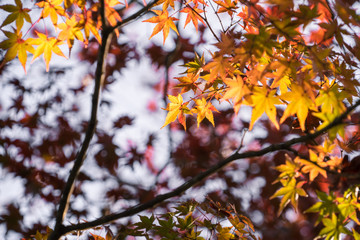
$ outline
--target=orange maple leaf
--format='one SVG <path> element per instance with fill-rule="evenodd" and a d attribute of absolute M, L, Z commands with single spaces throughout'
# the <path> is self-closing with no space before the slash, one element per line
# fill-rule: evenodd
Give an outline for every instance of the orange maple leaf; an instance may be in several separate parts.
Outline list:
<path fill-rule="evenodd" d="M 45 0 L 38 3 L 36 3 L 36 5 L 43 9 L 41 14 L 41 18 L 45 18 L 49 16 L 50 15 L 51 20 L 54 25 L 56 26 L 58 21 L 58 16 L 65 16 L 65 11 L 63 7 L 61 5 L 63 2 L 63 0 Z"/>
<path fill-rule="evenodd" d="M 193 90 L 194 94 L 195 93 L 197 89 L 197 85 L 196 81 L 198 80 L 199 76 L 198 74 L 190 73 L 189 72 L 186 76 L 180 77 L 175 77 L 175 79 L 177 79 L 181 82 L 174 87 L 177 87 L 182 88 L 181 93 L 181 94 L 190 91 L 188 90 Z"/>
<path fill-rule="evenodd" d="M 69 47 L 70 51 L 74 43 L 74 40 L 75 38 L 79 40 L 80 41 L 84 42 L 84 38 L 75 15 L 68 19 L 67 19 L 65 23 L 62 23 L 58 25 L 58 28 L 63 30 L 59 33 L 58 38 L 59 40 L 63 41 L 67 40 L 67 43 Z"/>
<path fill-rule="evenodd" d="M 234 104 L 234 110 L 236 114 L 238 113 L 242 103 L 243 97 L 250 94 L 251 92 L 248 87 L 240 76 L 236 75 L 238 76 L 231 78 L 233 79 L 227 78 L 223 81 L 228 87 L 222 99 L 225 100 L 232 99 Z"/>
<path fill-rule="evenodd" d="M 189 0 L 185 3 L 186 5 L 192 2 L 196 7 L 199 3 L 205 6 L 208 6 L 205 2 L 204 0 Z"/>
<path fill-rule="evenodd" d="M 13 22 L 14 21 L 16 22 L 16 26 L 19 31 L 22 27 L 25 19 L 27 22 L 32 23 L 31 20 L 30 15 L 27 13 L 31 10 L 28 8 L 23 8 L 22 2 L 19 0 L 15 0 L 15 4 L 17 5 L 10 5 L 8 4 L 0 6 L 0 9 L 2 9 L 5 11 L 10 12 L 10 13 L 3 22 L 1 26 L 2 27 L 7 25 Z"/>
<path fill-rule="evenodd" d="M 78 22 L 78 27 L 84 29 L 85 37 L 86 38 L 85 42 L 86 46 L 90 37 L 90 32 L 94 35 L 98 42 L 101 44 L 101 37 L 95 23 L 92 18 L 92 12 L 93 11 L 84 9 L 84 14 L 82 14 L 80 15 L 80 19 Z"/>
<path fill-rule="evenodd" d="M 323 177 L 327 178 L 327 173 L 325 169 L 326 166 L 327 168 L 327 163 L 322 160 L 314 151 L 310 150 L 309 151 L 310 160 L 308 160 L 297 158 L 298 159 L 294 160 L 303 165 L 301 169 L 302 172 L 305 173 L 309 173 L 309 180 L 312 182 L 320 173 Z"/>
<path fill-rule="evenodd" d="M 236 6 L 236 1 L 232 2 L 231 0 L 226 0 L 222 1 L 213 1 L 220 6 L 219 11 L 218 9 L 217 13 L 220 13 L 227 12 L 231 17 L 234 12 L 235 12 Z"/>
<path fill-rule="evenodd" d="M 196 30 L 197 32 L 198 30 L 198 20 L 199 20 L 205 25 L 206 25 L 204 21 L 200 15 L 200 13 L 203 13 L 204 11 L 200 9 L 197 8 L 197 6 L 192 7 L 188 6 L 181 10 L 181 12 L 187 13 L 187 17 L 186 19 L 184 29 L 191 20 Z"/>
<path fill-rule="evenodd" d="M 223 55 L 216 54 L 212 54 L 213 61 L 210 62 L 204 66 L 203 70 L 205 71 L 209 71 L 210 73 L 208 80 L 209 82 L 213 82 L 218 76 L 218 75 L 223 79 L 227 78 L 228 73 L 232 73 L 236 70 L 235 69 L 232 65 L 228 57 L 224 57 Z"/>
<path fill-rule="evenodd" d="M 106 17 L 108 21 L 111 26 L 115 26 L 116 25 L 118 21 L 122 21 L 122 20 L 119 14 L 114 8 L 116 5 L 121 4 L 118 0 L 106 0 L 104 1 L 105 7 L 105 17 Z"/>
<path fill-rule="evenodd" d="M 26 40 L 22 39 L 22 33 L 18 30 L 14 30 L 14 32 L 3 31 L 5 35 L 8 39 L 5 40 L 0 43 L 0 48 L 6 50 L 7 48 L 7 51 L 4 58 L 4 62 L 3 63 L 11 61 L 13 59 L 18 55 L 19 60 L 21 63 L 23 67 L 25 72 L 26 72 L 26 68 L 25 68 L 27 60 L 27 52 L 34 53 L 34 49 L 30 42 L 32 40 L 28 39 Z"/>
<path fill-rule="evenodd" d="M 162 9 L 164 11 L 166 11 L 169 5 L 172 9 L 175 9 L 175 0 L 161 0 L 159 1 L 155 4 L 155 6 L 163 4 Z"/>
<path fill-rule="evenodd" d="M 178 20 L 177 18 L 171 17 L 168 16 L 168 11 L 152 10 L 154 12 L 159 15 L 143 21 L 144 22 L 157 23 L 149 39 L 150 39 L 155 35 L 161 31 L 163 31 L 163 36 L 164 38 L 163 43 L 165 43 L 165 41 L 169 33 L 170 28 L 173 29 L 179 36 L 179 34 L 175 25 L 173 21 Z"/>
<path fill-rule="evenodd" d="M 50 39 L 47 35 L 37 32 L 36 32 L 39 38 L 35 39 L 31 39 L 31 44 L 34 45 L 39 45 L 36 49 L 33 57 L 32 62 L 38 57 L 42 54 L 44 54 L 44 58 L 46 65 L 46 71 L 50 70 L 49 69 L 49 63 L 53 52 L 58 55 L 67 58 L 62 52 L 59 47 L 58 45 L 64 44 L 62 43 L 64 42 L 54 37 L 50 37 Z"/>

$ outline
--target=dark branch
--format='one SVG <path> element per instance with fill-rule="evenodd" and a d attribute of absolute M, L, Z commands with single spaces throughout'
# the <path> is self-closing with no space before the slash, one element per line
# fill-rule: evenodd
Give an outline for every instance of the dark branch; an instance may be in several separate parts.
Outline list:
<path fill-rule="evenodd" d="M 117 24 L 117 25 L 110 27 L 110 31 L 114 31 L 114 30 L 127 24 L 134 20 L 135 20 L 140 17 L 147 13 L 151 8 L 157 4 L 159 0 L 155 0 L 150 3 L 142 8 L 138 11 L 125 19 Z"/>
<path fill-rule="evenodd" d="M 64 233 L 64 227 L 63 222 L 65 218 L 69 205 L 71 196 L 74 189 L 76 179 L 79 173 L 81 166 L 83 165 L 90 142 L 94 134 L 96 128 L 97 118 L 101 88 L 105 78 L 105 61 L 108 51 L 112 35 L 112 31 L 109 31 L 104 25 L 104 29 L 102 32 L 102 43 L 99 50 L 98 54 L 96 70 L 95 75 L 95 83 L 94 90 L 92 98 L 91 114 L 88 127 L 81 147 L 75 159 L 73 168 L 71 170 L 64 189 L 62 195 L 57 212 L 55 225 L 54 230 L 48 239 L 51 240 L 56 240 L 60 238 Z"/>
<path fill-rule="evenodd" d="M 242 153 L 235 152 L 235 153 L 212 167 L 205 171 L 199 174 L 172 191 L 165 194 L 159 195 L 153 199 L 145 203 L 137 205 L 119 213 L 112 214 L 96 219 L 96 220 L 64 227 L 64 234 L 74 231 L 87 229 L 114 221 L 126 217 L 132 216 L 147 209 L 149 209 L 160 203 L 164 202 L 166 200 L 179 195 L 221 169 L 230 163 L 236 160 L 262 156 L 269 153 L 281 150 L 286 150 L 290 148 L 290 146 L 300 143 L 302 143 L 320 136 L 332 128 L 342 123 L 345 118 L 358 106 L 360 105 L 360 100 L 350 107 L 342 114 L 336 118 L 327 126 L 317 131 L 279 144 L 275 144 L 258 151 L 250 151 Z"/>

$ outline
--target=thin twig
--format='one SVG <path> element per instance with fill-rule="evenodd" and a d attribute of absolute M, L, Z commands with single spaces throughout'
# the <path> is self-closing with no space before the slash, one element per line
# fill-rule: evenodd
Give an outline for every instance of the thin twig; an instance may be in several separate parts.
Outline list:
<path fill-rule="evenodd" d="M 160 0 L 154 0 L 149 4 L 145 6 L 139 10 L 135 13 L 125 19 L 124 19 L 120 22 L 119 22 L 114 26 L 110 27 L 110 30 L 111 32 L 120 27 L 122 27 L 130 22 L 135 20 L 147 13 L 153 6 L 157 4 Z"/>

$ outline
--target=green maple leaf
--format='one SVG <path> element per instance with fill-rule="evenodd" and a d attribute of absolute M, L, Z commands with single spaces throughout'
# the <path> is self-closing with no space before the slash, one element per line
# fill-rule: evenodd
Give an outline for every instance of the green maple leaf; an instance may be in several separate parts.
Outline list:
<path fill-rule="evenodd" d="M 15 0 L 15 4 L 17 5 L 8 5 L 10 4 L 2 5 L 1 4 L 0 9 L 2 9 L 5 11 L 10 12 L 10 13 L 3 22 L 1 26 L 2 27 L 7 25 L 15 21 L 16 25 L 16 27 L 19 31 L 21 29 L 24 23 L 24 19 L 31 24 L 32 23 L 31 20 L 29 13 L 27 13 L 31 10 L 28 8 L 23 8 L 22 2 L 19 0 Z"/>
<path fill-rule="evenodd" d="M 322 120 L 322 124 L 316 129 L 319 130 L 320 130 L 324 128 L 332 122 L 334 121 L 337 116 L 337 115 L 330 113 L 329 113 L 325 111 L 321 111 L 323 112 L 316 113 L 312 113 L 313 116 L 317 117 Z M 345 132 L 345 124 L 339 124 L 335 126 L 328 130 L 328 135 L 330 140 L 332 141 L 336 138 L 337 134 L 344 138 Z"/>
<path fill-rule="evenodd" d="M 297 183 L 295 178 L 290 179 L 292 180 L 280 180 L 280 181 L 283 185 L 283 187 L 276 191 L 270 198 L 271 199 L 282 196 L 282 198 L 280 202 L 279 210 L 278 211 L 278 215 L 280 215 L 284 208 L 290 203 L 295 209 L 296 211 L 297 207 L 297 204 L 299 196 L 307 196 L 306 192 L 305 191 L 302 187 L 302 186 L 305 182 L 304 181 L 300 182 Z"/>
<path fill-rule="evenodd" d="M 345 227 L 346 223 L 343 223 L 343 221 L 337 217 L 335 213 L 333 213 L 330 220 L 330 218 L 324 218 L 322 221 L 323 225 L 324 223 L 324 228 L 320 231 L 319 236 L 324 236 L 325 238 L 325 240 L 339 240 L 340 238 L 340 234 L 342 233 L 349 234 L 350 236 L 351 232 L 347 229 Z"/>
<path fill-rule="evenodd" d="M 322 219 L 331 215 L 338 212 L 338 209 L 336 204 L 335 203 L 336 198 L 332 192 L 331 191 L 329 195 L 323 192 L 317 191 L 317 195 L 320 201 L 316 203 L 304 212 L 307 213 L 311 212 L 315 212 L 319 213 L 319 216 L 316 222 L 316 225 L 321 222 Z"/>
<path fill-rule="evenodd" d="M 345 197 L 339 197 L 336 199 L 338 203 L 338 208 L 342 217 L 345 219 L 348 218 L 352 219 L 356 224 L 360 225 L 360 221 L 357 217 L 357 212 L 360 208 L 360 204 L 358 201 L 357 193 L 356 192 L 355 194 L 353 189 L 348 189 L 344 194 Z"/>

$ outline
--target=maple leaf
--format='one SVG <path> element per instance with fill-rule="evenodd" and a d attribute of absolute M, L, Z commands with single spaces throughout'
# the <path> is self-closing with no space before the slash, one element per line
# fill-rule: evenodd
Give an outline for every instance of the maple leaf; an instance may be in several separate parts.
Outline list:
<path fill-rule="evenodd" d="M 15 21 L 16 25 L 16 27 L 19 31 L 21 29 L 24 23 L 24 18 L 27 22 L 32 23 L 30 16 L 28 13 L 31 10 L 28 8 L 23 8 L 23 6 L 21 0 L 15 0 L 15 4 L 17 5 L 10 5 L 8 4 L 0 6 L 0 9 L 2 9 L 5 11 L 10 12 L 10 13 L 3 22 L 1 26 L 2 27 L 7 25 Z"/>
<path fill-rule="evenodd" d="M 199 77 L 198 75 L 192 73 L 188 73 L 186 76 L 182 77 L 175 77 L 175 79 L 177 79 L 181 82 L 174 87 L 178 87 L 182 88 L 180 95 L 181 94 L 187 92 L 190 90 L 193 90 L 194 94 L 195 93 L 198 87 L 196 82 Z"/>
<path fill-rule="evenodd" d="M 205 6 L 208 6 L 205 2 L 204 0 L 188 0 L 185 4 L 187 5 L 192 2 L 193 4 L 197 6 L 199 3 Z"/>
<path fill-rule="evenodd" d="M 319 126 L 318 126 L 317 130 L 319 130 L 325 127 L 335 120 L 335 119 L 338 115 L 333 114 L 326 111 L 326 110 L 321 112 L 315 113 L 312 114 L 317 117 L 323 121 L 323 123 Z M 344 138 L 345 132 L 344 124 L 339 124 L 335 126 L 328 130 L 329 139 L 332 141 L 336 138 L 337 134 Z"/>
<path fill-rule="evenodd" d="M 349 218 L 353 220 L 357 225 L 360 225 L 360 222 L 358 218 L 357 217 L 357 212 L 360 208 L 360 203 L 358 203 L 357 195 L 359 194 L 355 193 L 355 194 L 349 190 L 344 193 L 345 194 L 343 195 L 347 197 L 340 197 L 336 199 L 338 202 L 338 208 L 340 212 L 341 215 L 345 218 Z"/>
<path fill-rule="evenodd" d="M 75 15 L 68 19 L 67 19 L 65 23 L 62 23 L 58 25 L 58 28 L 63 30 L 59 33 L 58 38 L 61 41 L 67 40 L 67 43 L 69 47 L 70 51 L 74 43 L 74 40 L 75 38 L 79 40 L 80 41 L 84 42 L 84 38 Z"/>
<path fill-rule="evenodd" d="M 170 28 L 173 29 L 179 36 L 179 34 L 175 25 L 173 21 L 178 20 L 177 18 L 171 17 L 168 16 L 168 11 L 152 10 L 154 12 L 159 15 L 143 21 L 144 22 L 157 23 L 149 39 L 150 39 L 155 35 L 161 31 L 163 31 L 163 35 L 164 39 L 163 42 L 165 45 L 165 41 L 169 33 Z"/>
<path fill-rule="evenodd" d="M 295 178 L 293 178 L 289 180 L 291 181 L 285 180 L 280 180 L 281 184 L 282 183 L 283 187 L 276 191 L 270 198 L 271 199 L 275 198 L 276 197 L 283 196 L 280 202 L 279 210 L 278 211 L 278 215 L 280 215 L 283 210 L 290 202 L 295 209 L 296 211 L 297 207 L 297 204 L 299 195 L 300 196 L 307 196 L 306 192 L 305 191 L 301 186 L 305 183 L 303 182 L 299 182 L 297 183 Z"/>
<path fill-rule="evenodd" d="M 248 87 L 244 82 L 241 76 L 237 75 L 238 76 L 231 78 L 233 79 L 227 78 L 223 81 L 228 87 L 222 99 L 224 100 L 231 99 L 233 100 L 234 106 L 234 110 L 236 114 L 239 112 L 240 107 L 242 103 L 243 98 L 251 93 L 250 89 Z"/>
<path fill-rule="evenodd" d="M 332 114 L 338 115 L 342 113 L 346 110 L 346 108 L 343 102 L 344 99 L 350 95 L 347 92 L 343 91 L 339 92 L 339 85 L 336 83 L 334 84 L 335 79 L 331 84 L 329 81 L 325 76 L 325 84 L 323 85 L 323 89 L 320 90 L 318 96 L 315 101 L 316 105 L 317 106 L 321 106 L 322 111 L 325 112 Z"/>
<path fill-rule="evenodd" d="M 195 56 L 194 61 L 187 62 L 186 64 L 182 65 L 183 66 L 187 67 L 186 73 L 192 73 L 199 74 L 197 73 L 201 72 L 202 68 L 205 64 L 205 60 L 204 55 L 203 53 L 201 57 L 199 57 L 199 56 L 195 51 Z"/>
<path fill-rule="evenodd" d="M 285 156 L 286 158 L 285 163 L 275 167 L 276 170 L 280 172 L 280 173 L 277 179 L 274 183 L 275 183 L 281 180 L 282 179 L 290 179 L 298 176 L 299 173 L 298 172 L 300 168 L 300 166 L 298 162 L 296 161 L 297 157 L 294 162 L 290 157 L 290 156 L 286 154 Z"/>
<path fill-rule="evenodd" d="M 287 62 L 279 61 L 274 61 L 269 64 L 269 69 L 274 70 L 271 75 L 274 79 L 270 87 L 273 88 L 279 87 L 282 94 L 286 93 L 288 88 L 290 85 L 291 81 L 289 75 L 290 77 L 291 70 L 289 67 Z"/>
<path fill-rule="evenodd" d="M 299 163 L 303 165 L 301 171 L 304 173 L 309 173 L 309 180 L 312 181 L 320 174 L 326 178 L 327 178 L 327 173 L 325 169 L 324 168 L 328 165 L 320 159 L 319 158 L 316 154 L 316 153 L 311 150 L 309 150 L 310 160 L 307 160 L 298 158 L 297 161 Z"/>
<path fill-rule="evenodd" d="M 167 11 L 167 9 L 169 6 L 173 9 L 175 9 L 175 0 L 160 0 L 153 6 L 157 6 L 163 4 L 162 9 L 163 11 Z"/>
<path fill-rule="evenodd" d="M 119 14 L 114 8 L 116 5 L 121 4 L 118 0 L 105 0 L 104 2 L 105 12 L 105 16 L 111 26 L 115 26 L 116 25 L 118 21 L 122 21 L 122 20 Z"/>
<path fill-rule="evenodd" d="M 201 122 L 205 117 L 211 122 L 213 126 L 215 126 L 214 121 L 212 110 L 218 112 L 216 108 L 210 103 L 212 102 L 207 102 L 205 98 L 195 100 L 196 105 L 195 110 L 196 108 L 195 112 L 197 113 L 197 123 L 198 128 Z"/>
<path fill-rule="evenodd" d="M 229 58 L 222 55 L 214 54 L 212 54 L 213 61 L 210 62 L 203 67 L 204 72 L 205 71 L 209 71 L 210 73 L 207 80 L 210 82 L 212 82 L 216 79 L 218 75 L 223 79 L 227 78 L 228 73 L 232 73 L 236 70 L 235 69 L 232 65 Z"/>
<path fill-rule="evenodd" d="M 7 51 L 4 58 L 4 62 L 8 62 L 15 58 L 17 55 L 19 59 L 19 60 L 23 67 L 25 72 L 26 72 L 27 52 L 34 53 L 34 49 L 31 43 L 31 39 L 24 40 L 22 37 L 22 33 L 18 30 L 13 30 L 16 32 L 13 32 L 3 31 L 5 35 L 8 39 L 5 40 L 0 43 L 0 48 L 6 50 L 8 50 Z"/>
<path fill-rule="evenodd" d="M 61 5 L 63 1 L 64 0 L 45 0 L 38 3 L 36 3 L 36 5 L 43 9 L 41 14 L 41 18 L 45 18 L 49 16 L 50 15 L 51 20 L 54 25 L 56 26 L 58 21 L 58 16 L 65 16 L 65 11 L 63 7 Z"/>
<path fill-rule="evenodd" d="M 183 99 L 181 95 L 179 93 L 177 97 L 170 95 L 168 95 L 170 102 L 167 106 L 165 110 L 169 111 L 166 117 L 164 125 L 160 128 L 163 128 L 178 118 L 179 121 L 183 126 L 186 131 L 186 123 L 185 114 L 191 114 L 189 108 L 188 110 L 187 105 L 189 103 L 183 103 Z"/>
<path fill-rule="evenodd" d="M 280 100 L 279 99 L 275 94 L 276 94 L 276 89 L 274 90 L 270 90 L 263 86 L 264 87 L 254 87 L 253 91 L 253 95 L 251 95 L 251 99 L 253 103 L 253 108 L 250 125 L 249 130 L 252 130 L 254 124 L 257 119 L 265 112 L 269 118 L 271 122 L 275 125 L 276 129 L 280 130 L 279 129 L 279 125 L 276 119 L 276 109 L 275 104 L 281 104 Z"/>
<path fill-rule="evenodd" d="M 291 86 L 291 91 L 281 95 L 280 98 L 281 98 L 286 101 L 290 101 L 290 102 L 285 110 L 283 115 L 280 120 L 280 123 L 282 123 L 290 116 L 295 114 L 296 113 L 299 120 L 300 126 L 303 132 L 304 130 L 305 132 L 305 121 L 308 114 L 309 109 L 313 109 L 315 110 L 314 106 L 315 106 L 314 102 L 310 98 L 308 93 L 303 90 L 305 89 L 298 85 L 293 83 Z"/>
<path fill-rule="evenodd" d="M 225 0 L 223 1 L 215 1 L 213 2 L 217 3 L 220 7 L 217 12 L 218 13 L 220 13 L 227 12 L 231 17 L 234 12 L 235 12 L 236 6 L 236 1 L 232 2 L 231 0 Z"/>
<path fill-rule="evenodd" d="M 90 32 L 92 32 L 92 33 L 100 44 L 101 44 L 101 37 L 95 23 L 92 18 L 92 12 L 93 11 L 84 9 L 84 14 L 82 14 L 80 15 L 80 19 L 78 22 L 78 26 L 75 27 L 83 28 L 84 30 L 86 40 L 85 41 L 85 45 L 87 45 L 90 37 Z"/>
<path fill-rule="evenodd" d="M 194 7 L 192 7 L 188 6 L 184 8 L 184 9 L 179 12 L 182 12 L 187 13 L 187 17 L 186 19 L 184 29 L 191 20 L 193 24 L 197 32 L 198 30 L 198 20 L 200 20 L 206 27 L 206 25 L 200 14 L 204 12 L 203 10 L 197 8 L 196 4 Z"/>
<path fill-rule="evenodd" d="M 344 233 L 347 234 L 351 234 L 349 230 L 345 228 L 345 227 L 342 223 L 343 220 L 340 218 L 334 213 L 331 216 L 331 220 L 330 218 L 326 218 L 322 219 L 322 222 L 324 226 L 324 228 L 320 231 L 319 236 L 326 236 L 325 240 L 339 240 L 340 238 L 340 234 Z"/>
<path fill-rule="evenodd" d="M 332 191 L 328 194 L 325 193 L 320 191 L 316 191 L 317 197 L 321 200 L 317 202 L 305 211 L 305 213 L 313 212 L 314 213 L 319 213 L 318 220 L 317 218 L 316 225 L 320 223 L 323 218 L 331 215 L 336 212 L 337 212 L 337 207 L 335 203 L 336 198 Z"/>
<path fill-rule="evenodd" d="M 46 35 L 38 32 L 36 31 L 37 34 L 39 38 L 35 39 L 31 39 L 31 44 L 34 45 L 39 45 L 36 49 L 33 57 L 32 62 L 42 54 L 44 54 L 44 58 L 46 65 L 46 71 L 50 70 L 49 69 L 49 63 L 53 52 L 58 55 L 67 58 L 62 52 L 59 47 L 58 45 L 64 44 L 62 43 L 64 42 L 54 37 L 50 37 L 50 38 Z"/>

